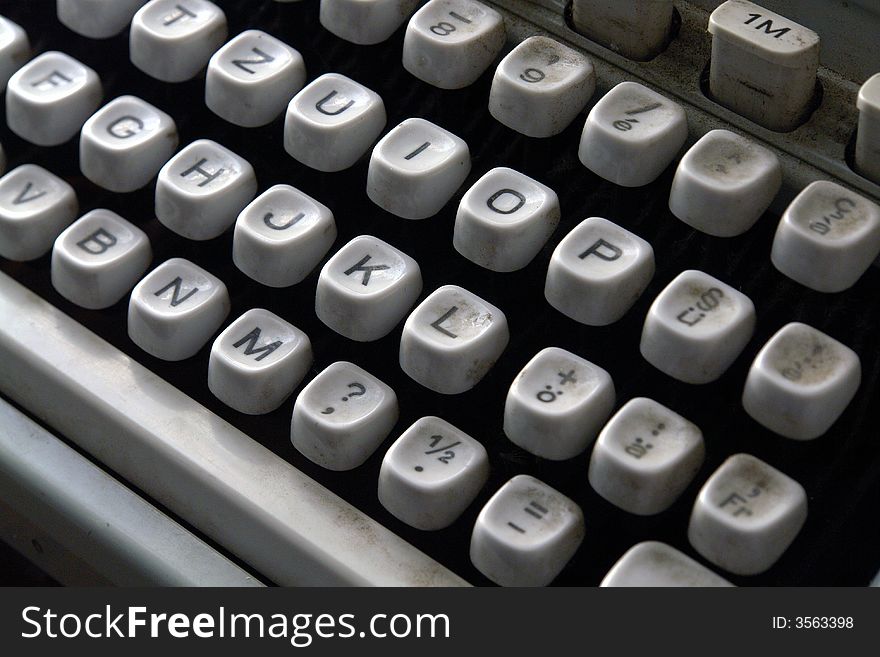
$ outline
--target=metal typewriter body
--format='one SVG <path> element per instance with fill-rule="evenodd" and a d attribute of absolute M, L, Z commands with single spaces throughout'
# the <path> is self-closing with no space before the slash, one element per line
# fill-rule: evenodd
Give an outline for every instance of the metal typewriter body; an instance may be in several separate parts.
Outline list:
<path fill-rule="evenodd" d="M 198 138 L 213 139 L 253 163 L 261 191 L 281 182 L 293 185 L 333 209 L 340 233 L 328 257 L 356 235 L 376 235 L 419 261 L 424 279 L 423 297 L 441 285 L 457 283 L 504 310 L 512 337 L 501 359 L 474 389 L 461 395 L 442 396 L 414 383 L 397 365 L 401 326 L 374 343 L 355 343 L 332 332 L 315 317 L 314 298 L 319 267 L 301 283 L 278 291 L 249 280 L 231 261 L 231 232 L 206 242 L 191 242 L 161 227 L 153 212 L 154 184 L 131 194 L 113 194 L 90 183 L 78 172 L 77 140 L 43 149 L 17 138 L 0 120 L 0 138 L 12 167 L 37 162 L 74 186 L 82 211 L 108 207 L 142 228 L 152 240 L 154 266 L 174 256 L 190 259 L 226 282 L 232 302 L 229 322 L 252 307 L 268 308 L 310 335 L 316 359 L 303 385 L 333 361 L 352 361 L 394 388 L 400 401 L 400 419 L 388 438 L 365 464 L 350 472 L 329 472 L 304 459 L 290 444 L 290 417 L 296 392 L 278 410 L 264 416 L 245 416 L 223 405 L 207 390 L 207 346 L 187 362 L 165 363 L 141 351 L 126 335 L 126 299 L 102 312 L 83 310 L 65 300 L 51 286 L 48 256 L 22 264 L 0 259 L 0 270 L 211 411 L 429 557 L 413 557 L 403 566 L 408 584 L 490 583 L 469 561 L 468 546 L 476 515 L 492 494 L 514 474 L 531 474 L 578 502 L 586 519 L 586 539 L 555 584 L 593 587 L 624 552 L 639 541 L 661 540 L 697 558 L 687 539 L 688 518 L 699 488 L 728 455 L 747 451 L 801 482 L 808 494 L 809 514 L 805 527 L 779 561 L 763 575 L 742 578 L 722 573 L 737 585 L 867 585 L 880 567 L 880 524 L 875 513 L 880 494 L 880 348 L 880 269 L 872 267 L 851 290 L 831 295 L 814 292 L 784 277 L 768 258 L 779 214 L 796 194 L 813 180 L 833 180 L 879 203 L 880 187 L 850 169 L 858 85 L 880 68 L 870 42 L 880 29 L 880 8 L 874 2 L 762 2 L 765 6 L 813 28 L 822 36 L 821 101 L 807 123 L 790 133 L 772 133 L 710 100 L 701 81 L 709 59 L 708 14 L 715 2 L 676 2 L 681 27 L 667 49 L 651 62 L 632 62 L 572 31 L 561 0 L 488 2 L 504 14 L 509 49 L 532 34 L 548 34 L 589 55 L 597 71 L 597 90 L 586 111 L 619 81 L 637 80 L 681 104 L 687 113 L 691 144 L 711 129 L 726 127 L 770 148 L 783 164 L 784 185 L 770 212 L 742 237 L 716 238 L 694 231 L 670 214 L 667 203 L 675 162 L 654 184 L 627 190 L 593 176 L 576 158 L 585 113 L 555 138 L 531 139 L 500 125 L 486 109 L 494 65 L 472 85 L 452 92 L 434 88 L 409 75 L 400 64 L 404 27 L 378 46 L 358 46 L 342 41 L 320 27 L 317 2 L 218 1 L 228 16 L 230 38 L 249 27 L 267 31 L 302 52 L 310 80 L 325 72 L 340 72 L 379 92 L 386 105 L 389 129 L 408 117 L 424 117 L 461 137 L 470 145 L 473 167 L 467 181 L 437 216 L 415 223 L 394 217 L 371 203 L 364 192 L 368 156 L 346 171 L 324 175 L 288 158 L 281 145 L 282 119 L 257 129 L 237 128 L 214 115 L 204 106 L 204 74 L 182 84 L 165 84 L 140 73 L 128 60 L 127 32 L 106 41 L 89 40 L 65 29 L 54 17 L 54 2 L 0 2 L 0 13 L 27 28 L 35 51 L 62 50 L 97 70 L 105 86 L 105 101 L 130 92 L 174 116 L 183 146 Z M 534 354 L 548 346 L 563 347 L 605 368 L 614 377 L 618 407 L 635 396 L 652 397 L 698 425 L 706 438 L 707 458 L 692 484 L 669 510 L 648 518 L 631 515 L 602 500 L 586 481 L 590 451 L 559 463 L 537 458 L 513 445 L 502 432 L 503 406 L 510 382 Z M 790 441 L 762 428 L 744 412 L 740 400 L 748 367 L 768 337 L 791 320 L 810 324 L 854 349 L 862 361 L 862 384 L 853 402 L 825 436 L 810 442 Z M 18 370 L 19 361 L 0 360 L 0 392 L 115 474 L 267 583 L 376 583 L 397 567 L 398 543 L 377 566 L 370 537 L 347 549 L 368 551 L 360 573 L 346 571 L 328 557 L 319 567 L 277 545 L 278 568 L 251 559 L 245 530 L 232 537 L 205 508 L 196 511 L 171 482 L 156 482 L 151 474 L 138 475 L 138 461 L 150 457 L 95 426 L 68 431 L 75 409 L 60 404 L 35 408 L 21 382 L 39 382 Z M 651 366 L 639 355 L 639 337 L 648 307 L 665 285 L 685 268 L 703 270 L 747 294 L 756 303 L 757 327 L 745 350 L 719 381 L 699 387 L 675 381 Z M 429 414 L 442 417 L 485 444 L 492 473 L 477 499 L 450 528 L 422 533 L 397 520 L 379 504 L 376 494 L 378 471 L 387 446 L 416 420 Z M 552 309 L 542 295 L 547 264 L 554 247 L 581 219 L 603 216 L 651 242 L 658 264 L 652 283 L 623 319 L 607 327 L 582 326 Z M 556 190 L 562 210 L 561 224 L 534 262 L 514 273 L 492 273 L 462 258 L 452 247 L 452 228 L 460 195 L 484 173 L 497 165 L 517 169 Z M 27 324 L 25 297 L 17 297 L 25 307 L 15 329 L 60 339 L 50 320 Z M 321 494 L 313 492 L 290 504 L 321 504 Z M 339 523 L 357 523 L 362 516 L 347 516 L 337 505 Z"/>

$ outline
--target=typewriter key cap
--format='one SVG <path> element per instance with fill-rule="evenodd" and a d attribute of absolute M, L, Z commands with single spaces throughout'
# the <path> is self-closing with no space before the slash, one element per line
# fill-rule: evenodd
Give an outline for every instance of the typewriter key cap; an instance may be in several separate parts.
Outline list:
<path fill-rule="evenodd" d="M 852 350 L 829 336 L 807 325 L 795 322 L 786 325 L 775 334 L 760 351 L 752 365 L 745 384 L 742 400 L 746 412 L 762 425 L 783 436 L 799 440 L 809 440 L 823 435 L 839 417 L 855 395 L 861 380 L 861 367 L 859 358 Z"/>
<path fill-rule="evenodd" d="M 96 209 L 81 217 L 60 234 L 54 244 L 51 262 L 51 281 L 57 292 L 72 302 L 84 308 L 93 309 L 107 308 L 122 299 L 141 278 L 151 263 L 152 251 L 148 237 L 143 231 L 115 213 L 105 209 Z"/>
<path fill-rule="evenodd" d="M 160 265 L 139 282 L 132 291 L 128 311 L 128 334 L 131 340 L 149 354 L 166 361 L 180 361 L 195 355 L 219 328 L 230 311 L 230 302 L 226 286 L 217 278 L 192 262 L 179 258 L 173 258 Z"/>
<path fill-rule="evenodd" d="M 323 267 L 318 280 L 315 299 L 315 311 L 318 318 L 334 331 L 350 339 L 362 342 L 378 340 L 391 332 L 413 306 L 422 291 L 422 275 L 417 262 L 409 256 L 378 238 L 365 235 L 355 238 L 342 247 Z"/>
<path fill-rule="evenodd" d="M 703 557 L 722 568 L 737 575 L 755 575 L 768 570 L 788 548 L 802 527 L 807 517 L 807 498 L 803 487 L 791 478 L 762 461 L 748 454 L 737 454 L 727 459 L 703 486 L 695 503 L 690 519 L 688 535 L 691 544 Z"/>
<path fill-rule="evenodd" d="M 257 308 L 245 312 L 220 334 L 212 345 L 208 367 L 208 387 L 217 398 L 239 412 L 254 415 L 267 413 L 279 407 L 300 383 L 312 364 L 312 349 L 308 335 L 268 310 Z"/>
<path fill-rule="evenodd" d="M 706 568 L 690 557 L 669 545 L 655 541 L 646 541 L 633 546 L 619 559 L 601 582 L 600 587 L 732 587 L 731 583 Z"/>
<path fill-rule="evenodd" d="M 378 496 L 381 503 L 391 514 L 409 525 L 422 530 L 437 530 L 451 525 L 471 503 L 485 483 L 489 474 L 488 456 L 484 447 L 477 441 L 449 423 L 438 417 L 422 417 L 406 430 L 391 446 L 384 457 L 379 475 Z"/>
<path fill-rule="evenodd" d="M 291 438 L 293 446 L 308 459 L 325 468 L 336 471 L 351 470 L 363 464 L 389 434 L 398 419 L 397 397 L 391 388 L 353 363 L 340 361 L 328 366 L 300 392 L 295 402 L 291 422 Z"/>
<path fill-rule="evenodd" d="M 754 305 L 748 297 L 717 279 L 699 271 L 687 270 L 676 277 L 657 297 L 649 310 L 643 328 L 640 347 L 643 357 L 653 365 L 670 376 L 686 383 L 701 384 L 716 380 L 727 370 L 751 338 L 755 323 Z"/>
<path fill-rule="evenodd" d="M 321 0 L 319 16 L 321 25 L 335 35 L 350 42 L 361 45 L 371 45 L 380 43 L 388 39 L 407 19 L 419 4 L 420 0 Z"/>
<path fill-rule="evenodd" d="M 57 15 L 60 22 L 73 31 L 81 35 L 95 39 L 104 39 L 112 37 L 123 31 L 129 24 L 137 10 L 146 4 L 147 0 L 57 0 Z"/>
<path fill-rule="evenodd" d="M 528 475 L 516 475 L 498 490 L 481 511 L 474 526 L 470 547 L 470 557 L 474 566 L 495 583 L 504 586 L 544 586 L 551 583 L 575 553 L 583 540 L 585 533 L 583 513 L 576 503 L 544 483 Z"/>

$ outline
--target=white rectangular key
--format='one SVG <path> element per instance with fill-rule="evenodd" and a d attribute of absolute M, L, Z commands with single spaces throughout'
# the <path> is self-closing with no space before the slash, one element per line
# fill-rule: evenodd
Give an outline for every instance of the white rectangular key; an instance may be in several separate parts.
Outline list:
<path fill-rule="evenodd" d="M 171 116 L 150 104 L 134 96 L 121 96 L 108 103 L 86 121 L 82 128 L 79 147 L 80 165 L 83 175 L 96 184 L 114 192 L 130 192 L 144 187 L 155 177 L 163 165 L 171 158 L 178 146 L 178 134 L 175 122 Z"/>
<path fill-rule="evenodd" d="M 590 217 L 581 222 L 558 244 L 551 257 L 545 282 L 544 295 L 550 305 L 568 317 L 583 324 L 594 326 L 608 325 L 622 318 L 639 297 L 653 278 L 655 267 L 653 248 L 648 242 L 608 220 L 597 217 Z"/>
<path fill-rule="evenodd" d="M 531 359 L 515 378 L 509 389 L 505 403 L 503 428 L 506 435 L 513 443 L 534 454 L 552 460 L 562 460 L 574 457 L 583 451 L 596 436 L 613 409 L 615 401 L 615 387 L 608 372 L 594 364 L 566 350 L 552 347 L 542 350 Z"/>
<path fill-rule="evenodd" d="M 18 25 L 5 17 L 0 16 L 0 91 L 4 90 L 10 77 L 22 66 L 27 62 L 31 55 L 31 48 L 27 33 Z"/>
<path fill-rule="evenodd" d="M 458 394 L 471 389 L 485 376 L 498 359 L 509 341 L 509 332 L 505 315 L 500 309 L 462 288 L 452 285 L 446 285 L 434 291 L 407 318 L 400 341 L 399 362 L 404 372 L 423 386 L 443 394 Z"/>
<path fill-rule="evenodd" d="M 706 134 L 689 149 L 678 165 L 669 197 L 669 208 L 676 217 L 696 229 L 713 236 L 730 237 L 744 233 L 757 221 L 770 205 L 782 185 L 782 169 L 776 154 L 748 139 L 726 130 L 712 130 Z"/>
<path fill-rule="evenodd" d="M 163 166 L 159 173 L 155 193 L 155 214 L 160 223 L 176 233 L 192 240 L 208 240 L 219 236 L 235 222 L 239 214 L 253 199 L 257 190 L 257 182 L 253 168 L 249 162 L 216 142 L 203 139 L 193 142 L 184 148 Z"/>
<path fill-rule="evenodd" d="M 208 64 L 205 87 L 205 102 L 208 108 L 223 119 L 241 127 L 257 127 L 270 123 L 285 109 L 292 98 L 302 87 L 306 79 L 306 68 L 302 57 L 299 52 L 285 43 L 260 30 L 246 30 L 231 40 L 213 55 Z"/>
<path fill-rule="evenodd" d="M 149 354 L 166 361 L 179 361 L 193 356 L 202 348 L 222 324 L 230 310 L 230 301 L 227 289 L 223 282 L 200 267 L 182 258 L 172 258 L 157 267 L 139 282 L 132 291 L 128 311 L 128 334 L 131 340 Z"/>
<path fill-rule="evenodd" d="M 322 260 L 336 239 L 337 229 L 333 213 L 329 208 L 297 189 L 287 185 L 275 185 L 251 202 L 237 217 L 233 235 L 233 261 L 238 268 L 252 279 L 271 287 L 286 287 L 301 282 Z"/>
<path fill-rule="evenodd" d="M 430 84 L 443 89 L 460 89 L 473 83 L 485 71 L 502 49 L 506 36 L 503 18 L 497 11 L 475 0 L 430 0 L 412 16 L 406 28 L 402 59 L 404 68 L 416 77 Z"/>
<path fill-rule="evenodd" d="M 451 525 L 472 502 L 489 477 L 489 461 L 485 448 L 477 441 L 441 418 L 430 416 L 419 419 L 402 434 L 386 452 L 379 474 L 378 495 L 380 502 L 392 515 L 415 528 L 423 530 L 438 530 Z"/>
<path fill-rule="evenodd" d="M 698 427 L 673 411 L 650 399 L 641 397 L 630 400 L 616 413 L 602 430 L 595 444 L 589 465 L 588 478 L 593 489 L 609 502 L 628 512 L 640 515 L 651 515 L 659 513 L 670 507 L 691 482 L 703 463 L 705 448 L 702 434 Z"/>
<path fill-rule="evenodd" d="M 581 137 L 578 155 L 582 164 L 599 176 L 616 184 L 627 187 L 637 187 L 645 185 L 656 179 L 672 161 L 684 144 L 688 134 L 687 117 L 682 107 L 643 85 L 628 81 L 617 85 L 602 98 L 589 113 Z"/>
<path fill-rule="evenodd" d="M 619 559 L 606 575 L 599 586 L 604 587 L 732 587 L 731 583 L 712 572 L 685 554 L 668 545 L 655 541 L 646 541 L 633 546 Z"/>
<path fill-rule="evenodd" d="M 60 22 L 73 31 L 81 35 L 95 39 L 104 39 L 112 37 L 123 31 L 129 24 L 137 10 L 146 4 L 147 0 L 57 0 L 57 15 Z"/>
<path fill-rule="evenodd" d="M 362 234 L 342 247 L 323 267 L 318 280 L 315 297 L 315 311 L 318 318 L 334 331 L 350 339 L 362 342 L 378 340 L 391 332 L 416 302 L 422 290 L 422 276 L 418 263 L 411 257 L 378 238 Z"/>
<path fill-rule="evenodd" d="M 340 171 L 352 166 L 362 157 L 384 129 L 386 122 L 386 112 L 382 98 L 375 92 L 347 77 L 336 73 L 327 73 L 314 80 L 293 97 L 287 108 L 284 130 L 284 148 L 289 155 L 301 163 L 320 171 L 331 172 Z"/>
<path fill-rule="evenodd" d="M 420 0 L 321 0 L 319 16 L 321 25 L 330 32 L 347 41 L 361 45 L 371 45 L 380 43 L 386 40 L 401 26 L 420 3 Z"/>
<path fill-rule="evenodd" d="M 494 75 L 489 98 L 489 110 L 493 117 L 511 129 L 531 137 L 547 137 L 561 133 L 584 108 L 595 91 L 595 74 L 592 62 L 583 54 L 547 37 L 533 36 L 521 42 L 499 64 Z"/>
<path fill-rule="evenodd" d="M 572 0 L 572 23 L 578 32 L 627 58 L 639 61 L 646 61 L 652 59 L 664 49 L 672 31 L 674 9 L 672 0 Z"/>
<path fill-rule="evenodd" d="M 486 173 L 463 196 L 456 215 L 452 244 L 460 254 L 479 265 L 496 272 L 514 271 L 525 267 L 538 254 L 557 227 L 561 213 L 557 194 L 547 186 L 521 173 L 505 167 L 498 167 Z"/>
<path fill-rule="evenodd" d="M 585 534 L 583 513 L 576 503 L 544 483 L 528 475 L 517 475 L 500 488 L 482 509 L 476 521 L 471 538 L 470 557 L 474 566 L 495 583 L 504 586 L 546 586 L 559 574 L 580 546 Z"/>
<path fill-rule="evenodd" d="M 425 219 L 438 213 L 466 179 L 471 167 L 470 151 L 465 141 L 448 131 L 424 119 L 411 118 L 402 122 L 382 138 L 373 149 L 368 170 L 367 193 L 371 201 L 392 214 L 407 219 Z"/>
<path fill-rule="evenodd" d="M 737 575 L 755 575 L 766 571 L 778 560 L 798 534 L 807 517 L 807 496 L 802 486 L 791 478 L 762 461 L 748 454 L 736 454 L 725 461 L 704 485 L 694 505 L 689 524 L 688 535 L 691 544 L 703 557 L 722 568 Z"/>
<path fill-rule="evenodd" d="M 96 209 L 81 217 L 60 234 L 54 244 L 51 263 L 51 278 L 53 286 L 62 296 L 82 307 L 92 309 L 106 308 L 121 300 L 140 279 L 149 266 L 152 259 L 152 251 L 149 239 L 143 231 L 115 213 L 105 209 Z"/>
<path fill-rule="evenodd" d="M 785 211 L 778 225 L 771 252 L 771 260 L 776 268 L 791 279 L 816 291 L 829 293 L 840 292 L 854 285 L 880 253 L 880 206 L 873 202 L 835 183 L 828 181 L 816 181 L 807 186 L 792 202 Z"/>
<path fill-rule="evenodd" d="M 819 60 L 819 36 L 811 30 L 746 0 L 728 0 L 715 9 L 709 19 L 708 30 L 712 35 L 712 48 L 709 76 L 709 88 L 717 101 L 758 124 L 775 131 L 791 131 L 803 120 L 813 97 Z"/>
<path fill-rule="evenodd" d="M 77 197 L 72 187 L 65 181 L 39 166 L 25 163 L 0 178 L 0 256 L 9 260 L 24 261 L 35 259 L 47 252 L 53 245 L 57 236 L 76 218 L 79 208 Z"/>
<path fill-rule="evenodd" d="M 217 5 L 207 0 L 151 0 L 133 16 L 129 38 L 130 59 L 135 66 L 148 75 L 165 82 L 182 82 L 195 77 L 207 64 L 211 56 L 226 40 L 228 32 L 226 16 Z"/>
<path fill-rule="evenodd" d="M 294 405 L 291 423 L 291 440 L 294 447 L 308 459 L 325 468 L 336 471 L 347 471 L 362 465 L 389 434 L 396 423 L 399 415 L 397 397 L 390 387 L 358 366 L 341 360 L 328 366 L 300 392 Z"/>
<path fill-rule="evenodd" d="M 222 332 L 213 343 L 208 364 L 208 387 L 216 397 L 239 412 L 255 415 L 267 413 L 279 407 L 300 383 L 312 364 L 312 349 L 308 335 L 268 310 L 256 308 L 244 313 Z"/>
<path fill-rule="evenodd" d="M 66 142 L 78 132 L 86 120 L 100 105 L 103 94 L 101 82 L 94 70 L 62 52 L 50 51 L 40 55 L 15 72 L 8 81 L 6 95 L 6 118 L 9 129 L 24 139 L 40 146 L 55 146 Z"/>
<path fill-rule="evenodd" d="M 644 323 L 640 347 L 643 358 L 670 376 L 686 383 L 701 384 L 716 380 L 727 370 L 751 338 L 755 323 L 755 310 L 752 301 L 745 295 L 713 277 L 696 270 L 684 271 L 667 285 L 651 306 Z"/>
<path fill-rule="evenodd" d="M 857 101 L 857 105 L 859 112 L 859 119 L 854 157 L 856 170 L 874 182 L 880 184 L 880 72 L 870 78 L 861 86 Z"/>
<path fill-rule="evenodd" d="M 746 412 L 762 425 L 783 436 L 798 440 L 810 440 L 823 435 L 839 417 L 853 398 L 861 382 L 861 367 L 858 355 L 848 347 L 827 335 L 805 324 L 795 322 L 786 325 L 771 338 L 758 354 L 750 369 L 741 399 Z"/>

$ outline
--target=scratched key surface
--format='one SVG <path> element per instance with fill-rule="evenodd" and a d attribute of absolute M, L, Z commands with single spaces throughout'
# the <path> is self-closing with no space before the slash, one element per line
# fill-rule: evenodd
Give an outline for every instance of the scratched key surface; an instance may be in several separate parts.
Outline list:
<path fill-rule="evenodd" d="M 467 141 L 473 165 L 466 181 L 437 215 L 419 222 L 398 218 L 371 202 L 365 193 L 369 150 L 350 168 L 336 173 L 318 173 L 286 154 L 283 143 L 283 115 L 261 128 L 245 129 L 224 121 L 204 106 L 204 71 L 189 81 L 171 85 L 144 74 L 129 62 L 127 32 L 102 42 L 79 37 L 56 22 L 52 0 L 0 1 L 0 13 L 26 28 L 36 51 L 61 50 L 98 72 L 105 87 L 105 101 L 132 93 L 175 118 L 182 147 L 198 139 L 211 139 L 250 162 L 256 173 L 259 194 L 279 183 L 293 186 L 332 210 L 339 233 L 333 246 L 303 281 L 280 290 L 257 283 L 234 265 L 231 230 L 204 242 L 191 241 L 161 226 L 154 215 L 154 182 L 137 192 L 122 194 L 101 190 L 79 172 L 77 139 L 55 147 L 34 147 L 11 133 L 0 108 L 0 138 L 11 169 L 31 161 L 72 184 L 80 200 L 80 215 L 103 206 L 147 232 L 154 249 L 152 268 L 174 256 L 189 260 L 225 282 L 232 306 L 226 325 L 252 308 L 265 308 L 309 335 L 315 360 L 295 394 L 333 362 L 353 362 L 395 390 L 401 414 L 395 426 L 365 463 L 348 472 L 333 472 L 314 464 L 295 449 L 289 437 L 294 397 L 266 416 L 246 416 L 218 401 L 208 388 L 207 373 L 211 339 L 195 357 L 176 364 L 151 357 L 129 340 L 126 330 L 127 299 L 105 310 L 86 311 L 65 300 L 51 285 L 49 255 L 23 265 L 0 258 L 0 268 L 94 331 L 430 555 L 478 585 L 491 583 L 469 561 L 470 537 L 478 512 L 503 484 L 519 473 L 536 477 L 575 502 L 584 512 L 586 539 L 554 582 L 560 585 L 597 585 L 627 549 L 648 539 L 664 542 L 708 566 L 687 542 L 688 519 L 699 489 L 727 457 L 740 452 L 754 455 L 803 485 L 810 500 L 809 518 L 791 546 L 769 570 L 758 576 L 721 575 L 738 585 L 864 585 L 878 570 L 880 523 L 876 523 L 876 501 L 880 496 L 879 404 L 880 352 L 878 348 L 880 269 L 871 268 L 851 289 L 832 295 L 812 291 L 775 270 L 769 258 L 778 216 L 765 215 L 745 234 L 723 240 L 693 230 L 668 212 L 668 198 L 677 160 L 646 188 L 622 188 L 590 172 L 578 160 L 577 149 L 586 116 L 583 112 L 561 134 L 545 139 L 528 138 L 500 124 L 487 109 L 495 62 L 474 84 L 458 90 L 442 90 L 415 79 L 401 65 L 404 25 L 378 46 L 354 46 L 320 27 L 317 4 L 242 0 L 220 2 L 228 18 L 230 38 L 249 28 L 263 30 L 301 52 L 310 82 L 325 73 L 341 73 L 382 96 L 388 116 L 383 135 L 408 117 L 423 117 Z M 587 477 L 591 448 L 566 461 L 544 460 L 510 443 L 503 431 L 504 402 L 512 381 L 534 355 L 547 347 L 563 348 L 601 367 L 612 375 L 617 395 L 615 410 L 634 397 L 649 397 L 697 425 L 706 439 L 706 459 L 693 481 L 665 512 L 642 518 L 619 509 L 592 490 Z M 419 302 L 443 285 L 456 284 L 504 311 L 510 330 L 510 343 L 482 380 L 466 393 L 444 396 L 414 382 L 398 365 L 402 321 L 388 335 L 368 344 L 352 341 L 325 327 L 314 311 L 319 270 L 343 245 L 362 234 L 375 236 L 416 260 L 425 279 Z M 739 403 L 745 378 L 757 352 L 778 329 L 792 321 L 804 322 L 852 348 L 862 360 L 863 382 L 851 404 L 825 436 L 803 443 L 779 437 L 752 420 Z M 755 334 L 722 378 L 700 387 L 678 382 L 650 365 L 638 354 L 642 326 L 649 306 L 670 281 L 687 268 L 703 271 L 750 297 L 756 308 Z M 435 533 L 418 530 L 397 519 L 378 502 L 377 484 L 384 453 L 407 428 L 424 416 L 438 416 L 486 446 L 490 479 L 456 521 Z M 552 308 L 543 297 L 547 267 L 555 247 L 581 220 L 604 217 L 652 244 L 657 270 L 644 292 L 619 321 L 600 327 L 582 325 Z M 487 171 L 503 165 L 554 189 L 560 200 L 560 225 L 534 259 L 523 269 L 508 273 L 491 272 L 458 254 L 453 245 L 455 215 L 461 196 Z M 330 398 L 339 407 L 346 390 Z M 602 96 L 596 93 L 585 112 Z"/>

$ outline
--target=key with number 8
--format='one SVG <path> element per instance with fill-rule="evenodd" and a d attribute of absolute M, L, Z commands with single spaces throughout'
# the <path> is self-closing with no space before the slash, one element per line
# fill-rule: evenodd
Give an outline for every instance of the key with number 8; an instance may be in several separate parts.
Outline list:
<path fill-rule="evenodd" d="M 472 84 L 486 69 L 499 53 L 505 42 L 505 31 L 503 19 L 499 13 L 480 3 L 469 0 L 431 0 L 414 15 L 407 26 L 403 49 L 403 65 L 406 70 L 423 81 L 443 89 L 459 89 Z"/>

